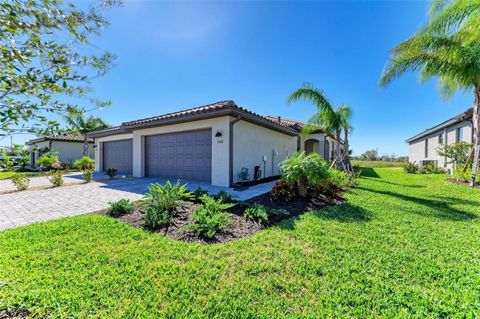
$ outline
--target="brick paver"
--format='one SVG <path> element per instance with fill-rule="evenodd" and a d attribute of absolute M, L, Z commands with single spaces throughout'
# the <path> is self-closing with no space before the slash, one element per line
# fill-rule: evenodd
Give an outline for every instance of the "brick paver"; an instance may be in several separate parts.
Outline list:
<path fill-rule="evenodd" d="M 89 213 L 107 208 L 110 202 L 122 199 L 138 200 L 142 198 L 147 190 L 149 185 L 154 182 L 165 183 L 165 179 L 143 178 L 111 181 L 112 182 L 94 182 L 77 185 L 59 187 L 40 190 L 30 190 L 5 194 L 0 194 L 0 231 L 6 229 L 38 222 Z M 212 186 L 205 183 L 184 181 L 188 184 L 188 189 L 192 191 L 199 187 L 207 189 L 212 195 L 222 190 L 231 194 L 235 199 L 244 200 L 263 194 L 271 189 L 273 182 L 257 185 L 240 192 L 229 188 Z"/>

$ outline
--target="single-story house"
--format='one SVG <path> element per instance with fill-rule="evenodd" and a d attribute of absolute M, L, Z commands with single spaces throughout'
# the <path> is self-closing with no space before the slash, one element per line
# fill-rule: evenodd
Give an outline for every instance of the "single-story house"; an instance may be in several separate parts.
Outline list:
<path fill-rule="evenodd" d="M 462 141 L 472 143 L 473 141 L 473 124 L 472 119 L 473 113 L 473 109 L 471 108 L 464 112 L 453 117 L 406 140 L 409 145 L 409 162 L 415 162 L 420 165 L 433 164 L 440 167 L 451 169 L 451 166 L 447 163 L 448 159 L 438 154 L 438 150 L 439 146 L 453 144 Z"/>
<path fill-rule="evenodd" d="M 64 133 L 62 134 L 40 137 L 26 142 L 30 153 L 30 166 L 36 167 L 36 162 L 44 150 L 50 149 L 56 152 L 60 162 L 66 164 L 72 164 L 75 160 L 79 159 L 83 156 L 84 146 L 84 136 L 77 133 Z M 92 138 L 88 138 L 88 156 L 92 158 L 94 157 L 94 141 Z"/>
<path fill-rule="evenodd" d="M 296 150 L 316 151 L 325 158 L 331 158 L 333 153 L 333 139 L 319 130 L 313 133 L 307 139 L 302 138 L 299 133 L 304 123 L 273 117 L 264 117 L 238 106 L 232 101 L 223 101 L 176 112 L 122 123 L 121 125 L 90 133 L 89 137 L 95 138 L 96 171 L 104 171 L 109 168 L 116 168 L 119 172 L 139 177 L 147 176 L 180 179 L 198 180 L 221 186 L 230 186 L 247 178 L 252 179 L 265 178 L 280 175 L 278 165 Z"/>

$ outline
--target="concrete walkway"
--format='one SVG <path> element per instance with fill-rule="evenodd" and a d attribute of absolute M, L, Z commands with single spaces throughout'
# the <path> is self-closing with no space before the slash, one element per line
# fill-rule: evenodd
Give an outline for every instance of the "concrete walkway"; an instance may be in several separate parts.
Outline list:
<path fill-rule="evenodd" d="M 121 199 L 140 200 L 144 195 L 151 183 L 165 183 L 166 179 L 144 178 L 124 179 L 106 182 L 96 182 L 38 190 L 34 190 L 4 194 L 0 195 L 0 231 L 6 229 L 38 222 L 46 221 L 59 218 L 89 213 L 107 208 L 110 202 Z M 274 182 L 257 185 L 242 191 L 236 191 L 230 188 L 214 186 L 200 182 L 180 181 L 188 184 L 189 191 L 193 191 L 198 187 L 208 190 L 210 194 L 215 194 L 223 190 L 238 200 L 246 200 L 264 194 L 270 190 Z"/>

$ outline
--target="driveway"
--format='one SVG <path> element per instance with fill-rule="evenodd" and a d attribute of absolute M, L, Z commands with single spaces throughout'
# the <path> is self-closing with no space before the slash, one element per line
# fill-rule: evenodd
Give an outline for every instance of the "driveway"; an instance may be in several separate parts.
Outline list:
<path fill-rule="evenodd" d="M 107 182 L 92 182 L 84 184 L 45 189 L 11 193 L 0 195 L 0 231 L 6 229 L 28 224 L 93 212 L 107 208 L 110 202 L 122 199 L 138 200 L 142 198 L 147 190 L 149 185 L 156 182 L 164 184 L 166 179 L 144 178 L 136 178 L 111 181 Z M 186 182 L 190 191 L 200 187 L 208 190 L 211 194 L 215 194 L 223 190 L 231 194 L 233 198 L 240 200 L 246 200 L 260 195 L 270 190 L 274 182 L 257 185 L 242 191 L 236 191 L 230 188 L 214 186 L 200 182 L 180 181 Z"/>

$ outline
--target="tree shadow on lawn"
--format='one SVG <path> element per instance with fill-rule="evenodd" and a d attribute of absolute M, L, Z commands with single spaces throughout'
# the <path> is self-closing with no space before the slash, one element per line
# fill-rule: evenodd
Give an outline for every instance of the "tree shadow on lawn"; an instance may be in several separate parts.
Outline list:
<path fill-rule="evenodd" d="M 452 205 L 469 203 L 467 204 L 474 206 L 479 204 L 475 201 L 468 201 L 468 200 L 451 197 L 442 198 L 441 200 L 430 198 L 428 199 L 415 197 L 388 191 L 373 190 L 363 187 L 358 187 L 358 189 L 378 194 L 380 194 L 397 198 L 407 202 L 412 202 L 416 204 L 421 205 L 434 211 L 430 212 L 416 211 L 417 214 L 429 217 L 435 217 L 439 219 L 453 221 L 459 221 L 472 220 L 478 218 L 478 216 L 472 213 L 463 211 L 452 207 Z"/>
<path fill-rule="evenodd" d="M 370 181 L 382 183 L 391 185 L 396 186 L 408 187 L 413 188 L 425 188 L 425 186 L 416 184 L 412 184 L 412 185 L 396 183 L 382 180 L 374 178 L 364 177 L 366 176 L 361 176 L 362 179 L 370 180 Z"/>
<path fill-rule="evenodd" d="M 308 212 L 316 218 L 327 220 L 332 220 L 345 223 L 361 223 L 368 222 L 371 218 L 371 213 L 366 209 L 356 205 L 346 202 L 336 205 L 326 207 L 322 209 Z M 283 221 L 274 227 L 282 229 L 292 230 L 296 228 L 296 223 L 300 221 L 302 215 L 293 217 Z"/>
<path fill-rule="evenodd" d="M 366 168 L 362 167 L 360 176 L 363 177 L 380 178 L 380 177 L 375 170 L 376 169 L 370 168 Z"/>

